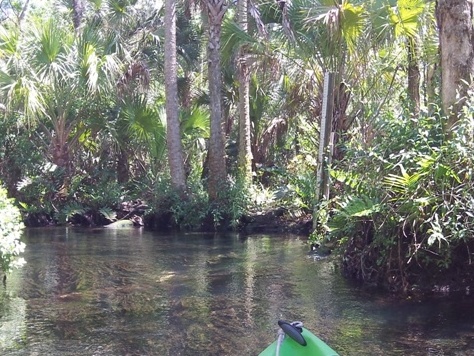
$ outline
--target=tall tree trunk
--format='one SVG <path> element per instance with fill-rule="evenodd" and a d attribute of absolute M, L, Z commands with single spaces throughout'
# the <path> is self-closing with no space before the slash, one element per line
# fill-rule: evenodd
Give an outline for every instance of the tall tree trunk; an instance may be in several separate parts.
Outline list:
<path fill-rule="evenodd" d="M 473 0 L 438 0 L 436 10 L 436 15 L 439 32 L 439 36 L 441 60 L 440 62 L 441 70 L 441 90 L 442 108 L 445 114 L 449 117 L 446 129 L 448 132 L 459 118 L 459 113 L 465 100 L 469 87 L 472 83 L 470 78 L 474 71 L 474 43 L 473 14 Z"/>
<path fill-rule="evenodd" d="M 18 25 L 21 29 L 21 26 L 26 15 L 28 11 L 29 7 L 30 0 L 26 0 L 23 6 L 19 16 L 18 17 Z"/>
<path fill-rule="evenodd" d="M 128 158 L 128 154 L 127 150 L 123 147 L 120 147 L 119 150 L 117 160 L 117 182 L 120 184 L 124 184 L 128 182 L 130 178 L 129 165 Z"/>
<path fill-rule="evenodd" d="M 246 186 L 250 184 L 252 179 L 252 162 L 251 139 L 251 128 L 249 102 L 249 96 L 250 79 L 249 66 L 246 48 L 242 47 L 239 52 L 238 65 L 239 87 L 239 138 L 238 161 L 238 168 L 240 176 Z M 246 32 L 248 31 L 248 0 L 238 0 L 238 19 L 241 29 Z"/>
<path fill-rule="evenodd" d="M 414 115 L 416 118 L 420 112 L 420 72 L 418 64 L 417 55 L 417 50 L 416 43 L 414 38 L 409 38 L 408 41 L 408 92 L 410 103 L 411 108 Z"/>
<path fill-rule="evenodd" d="M 184 164 L 184 158 L 181 140 L 180 130 L 178 98 L 177 75 L 176 28 L 176 0 L 165 0 L 165 60 L 164 64 L 165 80 L 166 105 L 167 125 L 167 138 L 168 158 L 172 184 L 174 189 L 180 193 L 184 193 L 186 186 L 186 180 Z"/>
<path fill-rule="evenodd" d="M 225 150 L 224 123 L 222 109 L 222 81 L 220 57 L 220 40 L 222 21 L 227 8 L 224 0 L 206 0 L 205 3 L 207 8 L 209 24 L 208 57 L 208 72 L 210 105 L 211 113 L 209 149 L 209 169 L 208 192 L 211 202 L 219 202 L 219 194 L 223 189 L 226 181 L 227 169 L 226 171 Z"/>
<path fill-rule="evenodd" d="M 84 7 L 83 0 L 72 0 L 73 12 L 73 22 L 76 32 L 78 31 L 82 22 L 83 15 L 84 11 Z"/>
<path fill-rule="evenodd" d="M 436 79 L 439 75 L 439 64 L 428 64 L 425 69 L 425 96 L 424 103 L 428 108 L 428 112 L 431 116 L 435 109 L 433 104 L 436 99 L 436 92 L 437 86 Z"/>

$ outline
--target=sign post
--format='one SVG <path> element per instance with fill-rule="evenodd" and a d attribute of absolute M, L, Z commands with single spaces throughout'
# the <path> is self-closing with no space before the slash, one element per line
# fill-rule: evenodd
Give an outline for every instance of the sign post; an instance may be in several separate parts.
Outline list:
<path fill-rule="evenodd" d="M 329 197 L 329 174 L 328 170 L 332 157 L 332 145 L 334 134 L 331 133 L 332 129 L 333 108 L 334 102 L 334 73 L 330 72 L 325 72 L 324 79 L 322 113 L 320 127 L 320 134 L 318 158 L 316 194 L 315 195 L 317 200 L 314 205 L 313 216 L 313 229 L 315 229 L 317 225 L 317 218 L 318 202 Z"/>

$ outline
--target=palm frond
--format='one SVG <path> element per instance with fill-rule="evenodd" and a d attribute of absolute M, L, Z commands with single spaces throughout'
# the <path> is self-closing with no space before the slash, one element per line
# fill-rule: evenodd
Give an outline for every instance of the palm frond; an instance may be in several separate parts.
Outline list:
<path fill-rule="evenodd" d="M 200 107 L 196 107 L 191 110 L 187 112 L 182 115 L 181 123 L 181 129 L 184 134 L 190 134 L 194 132 L 198 131 L 203 138 L 209 138 L 210 132 L 210 114 L 207 108 Z"/>
<path fill-rule="evenodd" d="M 398 16 L 398 20 L 395 26 L 395 36 L 403 35 L 409 37 L 415 36 L 419 27 L 420 21 L 420 16 L 423 12 L 425 8 L 425 0 L 397 0 Z"/>
<path fill-rule="evenodd" d="M 358 220 L 372 220 L 374 214 L 376 214 L 380 212 L 382 208 L 381 204 L 369 197 L 364 195 L 360 196 L 349 196 L 341 202 L 340 202 L 338 207 L 334 209 L 334 215 L 327 225 L 331 233 L 346 228 L 350 224 Z"/>
<path fill-rule="evenodd" d="M 402 165 L 400 165 L 401 175 L 389 174 L 384 179 L 384 184 L 389 190 L 403 194 L 408 194 L 416 189 L 418 185 L 419 180 L 427 173 L 422 171 L 412 173 L 414 174 L 409 174 Z"/>
<path fill-rule="evenodd" d="M 252 36 L 246 31 L 242 30 L 240 26 L 236 22 L 229 19 L 227 19 L 223 22 L 222 29 L 221 43 L 222 45 L 222 57 L 224 62 L 229 62 L 232 58 L 238 51 L 240 47 L 244 46 L 251 47 L 255 50 L 260 47 L 261 43 L 257 38 Z"/>
<path fill-rule="evenodd" d="M 147 144 L 150 148 L 151 152 L 154 157 L 160 157 L 163 155 L 166 145 L 166 118 L 163 111 L 159 108 L 157 109 L 146 103 L 146 99 L 142 96 L 131 101 L 124 103 L 122 110 L 120 115 L 128 133 L 139 141 Z"/>
<path fill-rule="evenodd" d="M 420 25 L 421 16 L 424 12 L 426 8 L 426 2 L 422 0 L 398 0 L 395 6 L 391 6 L 389 3 L 377 9 L 372 9 L 376 15 L 373 18 L 373 28 L 379 41 L 386 41 L 395 38 L 406 37 L 411 38 L 417 35 Z"/>
<path fill-rule="evenodd" d="M 35 72 L 38 76 L 40 81 L 52 83 L 56 80 L 61 80 L 68 77 L 68 68 L 64 65 L 67 61 L 73 38 L 68 28 L 59 24 L 59 20 L 51 19 L 45 22 L 38 19 L 31 29 L 33 36 L 32 40 L 33 58 L 32 68 L 35 68 Z"/>
<path fill-rule="evenodd" d="M 352 4 L 347 1 L 344 1 L 341 10 L 342 21 L 341 22 L 341 28 L 342 36 L 346 43 L 350 52 L 355 52 L 358 39 L 363 34 L 366 29 L 366 9 L 362 6 L 357 6 Z"/>
<path fill-rule="evenodd" d="M 105 207 L 99 209 L 99 213 L 105 218 L 110 221 L 112 221 L 112 222 L 117 220 L 117 213 L 113 210 L 109 208 Z"/>
<path fill-rule="evenodd" d="M 19 35 L 20 33 L 18 27 L 8 28 L 8 30 L 6 26 L 0 26 L 0 59 L 7 58 L 17 53 L 19 41 Z"/>

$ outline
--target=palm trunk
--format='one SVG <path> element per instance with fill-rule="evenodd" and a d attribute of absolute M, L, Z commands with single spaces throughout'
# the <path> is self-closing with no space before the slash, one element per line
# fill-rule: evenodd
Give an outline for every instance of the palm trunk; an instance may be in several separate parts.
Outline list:
<path fill-rule="evenodd" d="M 415 117 L 419 116 L 420 110 L 420 72 L 417 59 L 416 43 L 414 38 L 408 39 L 408 91 L 411 108 Z"/>
<path fill-rule="evenodd" d="M 436 16 L 439 31 L 441 78 L 441 90 L 442 108 L 445 114 L 449 116 L 446 131 L 449 131 L 459 118 L 459 114 L 468 92 L 468 90 L 472 83 L 470 78 L 474 72 L 474 49 L 473 4 L 473 0 L 437 0 Z"/>
<path fill-rule="evenodd" d="M 220 40 L 222 21 L 227 8 L 223 0 L 206 0 L 209 19 L 208 65 L 209 94 L 210 98 L 211 115 L 209 149 L 209 169 L 208 192 L 211 202 L 219 202 L 219 194 L 224 188 L 226 181 L 225 140 L 224 139 L 224 123 L 222 109 L 222 84 L 220 54 Z"/>
<path fill-rule="evenodd" d="M 18 25 L 21 29 L 21 26 L 29 8 L 29 4 L 30 0 L 26 0 L 22 8 L 22 10 L 19 16 L 18 17 Z"/>
<path fill-rule="evenodd" d="M 76 31 L 77 32 L 81 25 L 83 16 L 84 10 L 83 0 L 72 0 L 73 12 L 73 21 L 74 27 Z"/>
<path fill-rule="evenodd" d="M 184 193 L 186 186 L 186 182 L 183 153 L 180 130 L 178 97 L 177 78 L 176 37 L 176 0 L 165 0 L 165 61 L 164 65 L 165 77 L 166 108 L 167 124 L 167 138 L 168 158 L 172 184 L 174 189 L 180 193 Z"/>
<path fill-rule="evenodd" d="M 247 55 L 245 47 L 240 48 L 238 63 L 239 87 L 239 139 L 238 162 L 239 173 L 241 178 L 246 186 L 251 183 L 252 177 L 252 162 L 251 139 L 250 108 L 249 110 L 249 94 L 250 80 L 249 69 L 247 59 Z M 238 9 L 239 23 L 242 30 L 247 32 L 248 26 L 248 0 L 239 0 L 238 5 Z"/>
<path fill-rule="evenodd" d="M 121 147 L 120 148 L 118 153 L 117 162 L 117 182 L 120 184 L 124 184 L 128 182 L 130 178 L 129 166 L 128 157 L 128 153 L 125 148 Z"/>

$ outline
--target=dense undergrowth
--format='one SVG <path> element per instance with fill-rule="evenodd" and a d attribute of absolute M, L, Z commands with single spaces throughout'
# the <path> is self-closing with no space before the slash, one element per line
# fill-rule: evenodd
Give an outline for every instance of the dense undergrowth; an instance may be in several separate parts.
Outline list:
<path fill-rule="evenodd" d="M 310 236 L 310 240 L 330 246 L 341 256 L 342 271 L 349 277 L 399 293 L 415 293 L 430 290 L 464 289 L 473 283 L 474 190 L 472 177 L 474 161 L 472 105 L 467 105 L 462 119 L 447 138 L 443 130 L 444 118 L 436 114 L 425 113 L 416 119 L 405 112 L 395 117 L 390 113 L 383 114 L 373 128 L 375 133 L 371 142 L 357 138 L 359 133 L 354 131 L 350 140 L 345 140 L 344 159 L 331 167 L 331 199 L 318 203 L 318 227 Z M 130 212 L 121 211 L 121 206 L 128 201 L 144 201 L 148 208 L 144 212 L 145 226 L 156 229 L 207 230 L 243 230 L 257 216 L 267 216 L 259 230 L 275 231 L 271 224 L 289 224 L 293 221 L 302 221 L 308 226 L 316 189 L 314 147 L 304 144 L 298 153 L 272 167 L 259 167 L 252 187 L 245 187 L 237 180 L 229 179 L 229 189 L 225 191 L 219 206 L 209 204 L 204 180 L 199 176 L 190 176 L 187 196 L 183 197 L 173 193 L 169 177 L 163 174 L 145 174 L 124 185 L 118 184 L 112 170 L 107 170 L 107 163 L 93 170 L 77 169 L 65 188 L 65 173 L 55 167 L 26 161 L 18 147 L 19 154 L 9 158 L 12 166 L 23 163 L 23 168 L 28 167 L 30 175 L 15 186 L 10 186 L 19 202 L 25 223 L 30 226 L 50 224 L 70 224 L 98 226 L 129 217 Z M 15 150 L 15 145 L 28 145 L 27 140 L 7 142 Z"/>
<path fill-rule="evenodd" d="M 431 291 L 467 290 L 474 283 L 472 258 L 474 250 L 474 188 L 473 178 L 474 160 L 472 103 L 466 106 L 463 118 L 447 136 L 443 131 L 444 118 L 436 114 L 424 114 L 414 119 L 408 114 L 383 120 L 378 124 L 383 125 L 369 147 L 353 145 L 358 140 L 351 140 L 344 161 L 334 166 L 331 173 L 334 181 L 334 197 L 319 208 L 320 228 L 311 236 L 318 241 L 328 239 L 337 245 L 342 256 L 343 271 L 349 276 L 370 285 L 382 286 L 395 292 L 412 293 Z"/>
<path fill-rule="evenodd" d="M 21 221 L 21 217 L 19 209 L 15 206 L 13 200 L 7 197 L 7 193 L 4 188 L 0 188 L 0 270 L 4 273 L 3 280 L 4 284 L 6 280 L 6 273 L 10 271 L 13 268 L 21 266 L 26 261 L 19 255 L 24 251 L 25 245 L 21 240 L 21 233 L 24 226 Z"/>

